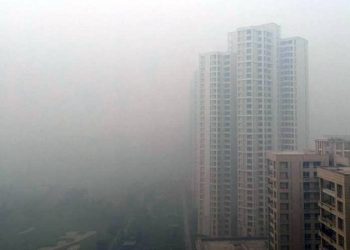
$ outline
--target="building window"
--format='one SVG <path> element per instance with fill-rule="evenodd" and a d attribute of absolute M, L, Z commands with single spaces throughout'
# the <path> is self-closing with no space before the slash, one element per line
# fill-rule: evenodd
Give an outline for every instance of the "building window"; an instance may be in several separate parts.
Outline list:
<path fill-rule="evenodd" d="M 288 200 L 288 193 L 280 193 L 280 199 L 283 200 Z"/>
<path fill-rule="evenodd" d="M 338 210 L 339 212 L 343 212 L 343 203 L 339 201 L 337 203 Z"/>
<path fill-rule="evenodd" d="M 343 194 L 343 187 L 341 185 L 337 184 L 337 196 L 338 198 L 342 198 Z"/>
<path fill-rule="evenodd" d="M 343 224 L 343 220 L 340 218 L 338 218 L 338 228 L 342 230 L 343 230 L 344 225 Z"/>
<path fill-rule="evenodd" d="M 289 215 L 287 214 L 281 214 L 280 217 L 281 222 L 284 223 L 288 223 L 289 219 Z"/>
<path fill-rule="evenodd" d="M 288 162 L 281 162 L 279 163 L 280 169 L 280 170 L 284 171 L 282 170 L 288 170 Z"/>
<path fill-rule="evenodd" d="M 280 172 L 280 179 L 283 179 L 281 180 L 285 179 L 284 180 L 287 179 L 288 179 L 288 173 L 284 172 Z"/>
<path fill-rule="evenodd" d="M 285 243 L 289 241 L 289 236 L 287 235 L 282 235 L 281 238 L 281 242 Z"/>
<path fill-rule="evenodd" d="M 289 205 L 285 203 L 281 203 L 280 205 L 280 209 L 283 210 L 288 210 L 289 209 Z"/>
<path fill-rule="evenodd" d="M 340 246 L 344 247 L 344 237 L 342 235 L 338 235 L 338 241 Z"/>

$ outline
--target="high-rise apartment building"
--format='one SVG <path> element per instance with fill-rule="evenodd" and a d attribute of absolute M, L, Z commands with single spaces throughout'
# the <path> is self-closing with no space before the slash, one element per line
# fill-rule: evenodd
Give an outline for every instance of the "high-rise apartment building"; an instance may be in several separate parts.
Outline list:
<path fill-rule="evenodd" d="M 269 242 L 269 249 L 274 250 L 287 249 L 291 250 L 308 249 L 318 249 L 320 242 L 318 233 L 319 227 L 318 217 L 319 215 L 318 201 L 319 197 L 319 190 L 317 174 L 317 169 L 321 166 L 327 166 L 328 162 L 328 155 L 320 155 L 314 152 L 285 152 L 281 151 L 279 152 L 269 152 L 267 155 L 268 179 L 268 214 L 269 232 L 268 236 Z"/>
<path fill-rule="evenodd" d="M 275 148 L 277 140 L 277 125 L 276 120 L 277 106 L 276 104 L 278 76 L 278 58 L 280 35 L 279 25 L 271 24 L 256 26 L 241 28 L 234 32 L 229 34 L 229 47 L 231 51 L 237 53 L 237 66 L 236 70 L 237 76 L 237 103 L 236 107 L 237 117 L 237 161 L 238 217 L 238 234 L 241 236 L 262 236 L 266 235 L 267 214 L 266 177 L 265 156 L 266 152 Z"/>
<path fill-rule="evenodd" d="M 211 237 L 227 237 L 235 235 L 236 223 L 236 164 L 236 158 L 235 117 L 234 106 L 235 100 L 234 75 L 233 71 L 235 62 L 233 54 L 221 52 L 213 52 L 200 55 L 198 77 L 196 89 L 197 102 L 196 137 L 197 152 L 196 175 L 196 193 L 198 221 L 197 230 L 198 234 Z"/>
<path fill-rule="evenodd" d="M 350 249 L 350 167 L 334 167 L 330 168 L 319 168 L 318 173 L 320 184 L 320 201 L 319 199 L 320 214 L 319 218 L 320 224 L 320 229 L 319 234 L 321 238 L 321 244 L 320 249 L 334 250 L 343 249 Z"/>
<path fill-rule="evenodd" d="M 305 39 L 298 37 L 281 39 L 279 49 L 279 73 L 278 96 L 278 144 L 279 150 L 303 150 L 307 148 L 309 135 L 309 115 L 308 92 L 308 43 Z"/>
<path fill-rule="evenodd" d="M 229 34 L 229 51 L 237 54 L 236 72 L 237 100 L 236 110 L 237 114 L 237 147 L 238 215 L 238 235 L 243 236 L 263 236 L 267 234 L 267 219 L 266 172 L 266 152 L 272 150 L 303 150 L 307 147 L 309 126 L 308 117 L 308 72 L 307 41 L 299 37 L 280 39 L 280 27 L 274 24 L 261 25 L 241 28 Z"/>
<path fill-rule="evenodd" d="M 280 26 L 274 23 L 240 28 L 229 34 L 228 44 L 229 52 L 215 52 L 201 55 L 197 81 L 196 138 L 197 161 L 196 166 L 196 189 L 198 220 L 198 234 L 210 236 L 227 236 L 236 234 L 243 237 L 263 237 L 267 235 L 267 183 L 266 152 L 273 150 L 302 150 L 306 148 L 308 140 L 308 72 L 307 41 L 299 37 L 280 39 Z"/>

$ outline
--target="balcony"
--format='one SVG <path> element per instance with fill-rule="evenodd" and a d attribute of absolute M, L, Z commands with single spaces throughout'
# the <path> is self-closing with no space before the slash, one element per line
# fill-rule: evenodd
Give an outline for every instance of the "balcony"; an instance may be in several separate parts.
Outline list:
<path fill-rule="evenodd" d="M 326 205 L 335 209 L 336 201 L 336 199 L 332 196 L 326 193 L 322 192 L 320 197 L 321 201 L 321 203 L 326 204 Z"/>
<path fill-rule="evenodd" d="M 319 233 L 320 237 L 327 241 L 328 242 L 333 245 L 333 244 L 336 245 L 337 241 L 337 235 L 336 231 L 324 224 L 321 224 L 320 226 Z"/>
<path fill-rule="evenodd" d="M 321 201 L 318 202 L 319 207 L 325 209 L 327 211 L 332 213 L 336 211 L 335 206 L 330 205 Z"/>
<path fill-rule="evenodd" d="M 335 197 L 336 195 L 335 191 L 332 190 L 327 188 L 323 188 L 322 191 L 324 193 L 330 196 Z"/>
<path fill-rule="evenodd" d="M 319 217 L 319 221 L 329 227 L 332 228 L 336 229 L 336 225 L 335 220 L 333 220 L 331 219 L 320 215 Z"/>
<path fill-rule="evenodd" d="M 327 241 L 328 240 L 322 239 L 321 242 L 320 248 L 318 249 L 323 250 L 337 250 L 337 248 L 332 244 Z M 341 246 L 339 249 L 343 249 Z"/>
<path fill-rule="evenodd" d="M 335 183 L 331 182 L 332 181 L 323 180 L 321 183 L 321 187 L 322 191 L 332 196 L 335 196 Z"/>
<path fill-rule="evenodd" d="M 336 248 L 337 247 L 336 240 L 335 240 L 323 232 L 321 231 L 319 231 L 319 234 L 321 238 L 325 240 L 331 245 Z"/>

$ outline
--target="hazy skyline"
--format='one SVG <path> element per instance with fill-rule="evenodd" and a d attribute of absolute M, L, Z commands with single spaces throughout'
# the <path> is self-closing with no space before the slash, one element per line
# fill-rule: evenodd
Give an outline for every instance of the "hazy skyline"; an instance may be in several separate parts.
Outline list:
<path fill-rule="evenodd" d="M 0 63 L 0 111 L 1 115 L 0 134 L 4 139 L 20 143 L 23 138 L 47 135 L 74 136 L 87 136 L 93 138 L 114 138 L 128 141 L 141 147 L 170 151 L 187 143 L 187 129 L 189 113 L 189 89 L 200 52 L 226 50 L 227 42 L 227 33 L 241 26 L 254 25 L 273 22 L 283 27 L 283 37 L 299 35 L 309 40 L 310 84 L 311 138 L 325 134 L 350 134 L 350 115 L 345 111 L 350 105 L 348 94 L 350 90 L 350 42 L 350 2 L 346 1 L 239 1 L 91 1 L 41 0 L 35 1 L 14 0 L 1 2 L 0 17 Z"/>
<path fill-rule="evenodd" d="M 300 36 L 309 41 L 310 141 L 325 134 L 350 134 L 350 113 L 346 112 L 350 104 L 350 28 L 350 0 L 344 0 L 249 0 L 100 0 L 0 0 L 0 249 L 34 249 L 53 244 L 69 231 L 97 231 L 96 241 L 90 249 L 116 249 L 133 240 L 137 247 L 148 249 L 189 249 L 192 243 L 195 204 L 193 195 L 195 190 L 191 183 L 195 166 L 193 141 L 190 123 L 195 113 L 190 107 L 194 73 L 198 68 L 199 54 L 211 51 L 227 51 L 227 34 L 240 27 L 273 23 L 281 26 L 281 37 Z M 264 175 L 246 179 L 261 186 Z M 235 181 L 221 174 L 225 181 Z"/>

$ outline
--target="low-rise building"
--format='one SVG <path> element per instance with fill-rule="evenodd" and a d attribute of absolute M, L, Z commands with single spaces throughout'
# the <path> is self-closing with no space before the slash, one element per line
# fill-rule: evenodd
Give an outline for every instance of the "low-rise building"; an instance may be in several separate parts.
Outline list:
<path fill-rule="evenodd" d="M 345 135 L 341 136 L 325 136 L 324 138 L 315 140 L 315 144 L 316 152 L 323 155 L 327 154 L 329 155 L 329 159 L 330 161 L 329 166 L 333 166 L 337 167 L 348 166 L 350 165 L 350 136 L 346 136 Z"/>
<path fill-rule="evenodd" d="M 320 223 L 320 229 L 321 245 L 320 249 L 327 249 L 331 250 L 340 249 L 350 249 L 350 167 L 344 167 L 322 168 L 324 167 L 318 169 L 320 196 L 319 204 L 320 210 L 320 215 L 319 219 Z"/>
<path fill-rule="evenodd" d="M 201 238 L 197 239 L 196 245 L 196 249 L 199 250 L 265 250 L 267 249 L 266 238 L 258 238 L 252 237 L 248 238 L 244 237 L 242 238 L 207 238 Z"/>
<path fill-rule="evenodd" d="M 267 166 L 268 170 L 267 175 L 268 191 L 267 195 L 268 203 L 268 219 L 269 223 L 268 228 L 269 236 L 268 234 L 269 249 L 275 250 L 286 249 L 292 250 L 307 249 L 318 249 L 320 240 L 318 234 L 319 224 L 318 220 L 319 210 L 318 205 L 319 193 L 317 173 L 317 169 L 321 166 L 327 166 L 328 162 L 328 155 L 322 155 L 315 152 L 306 152 L 285 151 L 281 152 L 269 152 L 267 155 Z"/>

